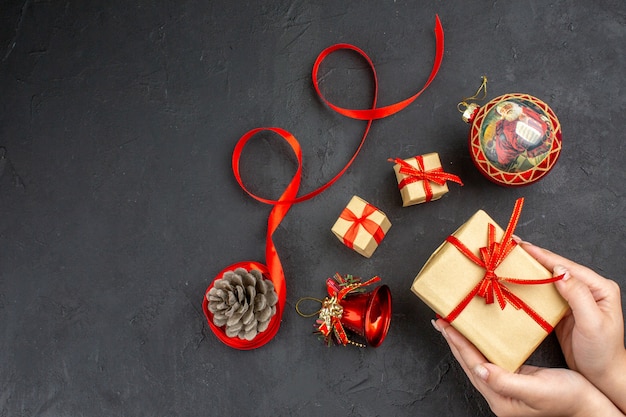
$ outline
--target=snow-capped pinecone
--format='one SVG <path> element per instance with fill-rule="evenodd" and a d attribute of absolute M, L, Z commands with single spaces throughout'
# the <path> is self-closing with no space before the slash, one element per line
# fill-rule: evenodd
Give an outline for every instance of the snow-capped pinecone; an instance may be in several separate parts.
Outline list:
<path fill-rule="evenodd" d="M 272 317 L 276 312 L 276 305 L 278 298 L 272 282 L 264 278 L 259 270 L 253 269 L 249 272 L 242 268 L 238 268 L 234 271 L 227 271 L 222 278 L 215 281 L 213 287 L 207 292 L 208 308 L 213 315 L 213 323 L 219 327 L 225 326 L 225 332 L 228 337 L 236 337 L 250 341 L 258 334 L 266 330 Z"/>

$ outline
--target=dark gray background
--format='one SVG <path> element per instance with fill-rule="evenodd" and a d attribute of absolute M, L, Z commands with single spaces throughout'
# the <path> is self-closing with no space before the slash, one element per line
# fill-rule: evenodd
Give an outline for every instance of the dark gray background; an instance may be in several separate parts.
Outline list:
<path fill-rule="evenodd" d="M 623 128 L 626 110 L 626 4 L 623 0 L 579 1 L 409 1 L 405 0 L 339 1 L 75 1 L 3 0 L 0 13 L 0 146 L 5 148 L 0 185 L 0 416 L 212 416 L 241 415 L 410 416 L 490 416 L 489 408 L 472 387 L 429 322 L 434 314 L 408 290 L 416 273 L 443 239 L 477 210 L 483 208 L 500 223 L 506 223 L 517 196 L 527 200 L 517 235 L 588 265 L 623 284 L 626 220 Z M 311 67 L 319 52 L 333 43 L 349 42 L 367 51 L 380 76 L 380 105 L 389 104 L 413 95 L 424 84 L 434 56 L 434 21 L 438 12 L 445 30 L 445 57 L 435 82 L 414 104 L 393 117 L 375 122 L 365 147 L 349 171 L 329 191 L 292 208 L 274 236 L 287 278 L 287 304 L 280 331 L 268 345 L 254 351 L 237 351 L 222 344 L 211 332 L 200 309 L 204 291 L 217 272 L 233 262 L 264 259 L 265 228 L 270 207 L 253 200 L 237 186 L 229 163 L 237 139 L 253 127 L 279 126 L 293 132 L 303 147 L 302 195 L 328 181 L 351 157 L 365 124 L 333 113 L 316 96 L 311 83 Z M 476 90 L 484 73 L 489 77 L 489 98 L 512 91 L 533 94 L 550 104 L 563 126 L 563 153 L 554 170 L 540 182 L 524 188 L 504 188 L 486 181 L 474 167 L 467 151 L 467 127 L 455 105 Z M 293 305 L 302 296 L 324 296 L 324 279 L 337 272 L 381 277 L 393 292 L 393 316 L 389 335 L 379 349 L 327 348 L 312 334 L 313 320 L 297 316 Z M 460 175 L 466 186 L 450 185 L 450 193 L 439 201 L 403 209 L 389 157 L 406 157 L 438 151 L 447 171 Z M 353 193 L 385 211 L 394 225 L 370 260 L 344 247 L 329 230 Z M 243 175 L 253 192 L 277 198 L 293 173 L 296 163 L 285 143 L 263 134 L 243 153 Z M 371 76 L 361 60 L 348 52 L 330 57 L 322 70 L 322 90 L 339 105 L 364 109 L 371 101 Z M 564 365 L 557 342 L 551 335 L 531 358 L 532 363 L 553 366 Z"/>

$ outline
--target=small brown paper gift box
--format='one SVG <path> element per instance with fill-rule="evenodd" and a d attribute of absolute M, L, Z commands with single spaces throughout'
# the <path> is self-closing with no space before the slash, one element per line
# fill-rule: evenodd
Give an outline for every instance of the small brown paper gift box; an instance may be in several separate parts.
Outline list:
<path fill-rule="evenodd" d="M 403 202 L 403 207 L 439 199 L 449 191 L 446 181 L 451 180 L 462 185 L 461 181 L 457 176 L 443 172 L 440 159 L 437 153 L 430 153 L 403 160 L 395 159 L 394 169 Z M 405 171 L 408 170 L 413 170 L 413 174 Z"/>
<path fill-rule="evenodd" d="M 502 310 L 498 302 L 487 304 L 484 298 L 475 296 L 450 324 L 458 330 L 476 346 L 488 360 L 510 371 L 517 370 L 545 338 L 551 329 L 544 329 L 523 309 L 517 309 L 508 302 Z M 450 242 L 446 241 L 433 253 L 415 279 L 411 290 L 439 315 L 445 318 L 451 314 L 484 277 L 486 270 L 473 262 Z M 522 285 L 503 282 L 505 286 L 531 308 L 552 327 L 558 323 L 568 309 L 566 301 L 561 297 L 552 283 Z M 520 247 L 516 245 L 495 270 L 497 276 L 528 280 L 550 279 L 553 275 Z M 475 254 L 488 244 L 488 223 L 495 226 L 497 242 L 501 240 L 504 232 L 484 211 L 478 211 L 452 235 Z"/>
<path fill-rule="evenodd" d="M 334 234 L 347 246 L 353 249 L 358 253 L 368 258 L 372 255 L 390 228 L 391 224 L 386 215 L 381 211 L 368 203 L 357 196 L 354 195 L 331 229 Z"/>

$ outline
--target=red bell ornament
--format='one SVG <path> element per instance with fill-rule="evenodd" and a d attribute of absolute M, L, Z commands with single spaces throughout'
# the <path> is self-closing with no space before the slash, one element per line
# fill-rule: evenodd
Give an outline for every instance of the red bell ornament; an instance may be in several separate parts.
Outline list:
<path fill-rule="evenodd" d="M 506 186 L 521 186 L 533 183 L 544 177 L 554 166 L 560 154 L 562 144 L 561 125 L 552 109 L 545 103 L 537 98 L 527 94 L 511 93 L 494 98 L 482 107 L 475 103 L 464 101 L 476 99 L 482 90 L 485 97 L 487 78 L 483 76 L 483 83 L 475 95 L 460 102 L 458 108 L 463 114 L 463 120 L 470 125 L 469 140 L 469 151 L 475 165 L 482 174 L 494 183 Z"/>
<path fill-rule="evenodd" d="M 342 302 L 343 314 L 341 318 L 341 322 L 344 327 L 356 333 L 365 339 L 368 345 L 372 347 L 378 347 L 383 341 L 387 334 L 389 328 L 391 317 L 391 293 L 388 286 L 382 285 L 367 293 L 358 293 L 347 295 Z"/>
<path fill-rule="evenodd" d="M 382 285 L 368 291 L 369 286 L 380 281 L 380 277 L 376 276 L 363 283 L 359 277 L 349 275 L 343 276 L 337 273 L 334 277 L 326 280 L 328 296 L 323 300 L 311 297 L 303 297 L 296 304 L 296 311 L 303 317 L 311 317 L 315 315 L 320 315 L 315 325 L 316 333 L 321 334 L 328 345 L 336 344 L 363 347 L 367 346 L 376 347 L 380 346 L 387 334 L 390 326 L 392 310 L 392 301 L 391 292 L 388 286 Z M 321 309 L 311 314 L 303 313 L 299 306 L 301 301 L 310 300 L 321 303 Z M 368 344 L 362 344 L 351 339 L 350 333 L 360 336 Z"/>

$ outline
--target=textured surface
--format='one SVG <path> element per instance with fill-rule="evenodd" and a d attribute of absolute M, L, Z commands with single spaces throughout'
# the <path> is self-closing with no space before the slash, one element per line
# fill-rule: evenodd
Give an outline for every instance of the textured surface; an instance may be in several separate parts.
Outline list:
<path fill-rule="evenodd" d="M 446 416 L 491 416 L 486 404 L 472 388 L 429 322 L 432 312 L 409 291 L 411 282 L 433 249 L 479 208 L 505 224 L 517 197 L 525 196 L 526 204 L 517 233 L 525 239 L 557 251 L 625 284 L 623 270 L 626 224 L 623 126 L 626 112 L 626 3 L 622 0 L 517 2 L 372 0 L 356 2 L 318 1 L 76 1 L 4 0 L 0 12 L 0 145 L 5 149 L 0 167 L 0 416 L 203 416 L 207 415 Z M 215 274 L 229 264 L 248 259 L 263 261 L 268 207 L 250 198 L 236 185 L 229 164 L 236 139 L 254 126 L 280 126 L 294 133 L 303 148 L 302 194 L 326 182 L 349 160 L 365 125 L 338 115 L 322 104 L 311 87 L 311 67 L 318 53 L 332 43 L 349 42 L 365 50 L 375 63 L 380 81 L 380 104 L 390 104 L 414 94 L 426 80 L 434 52 L 434 14 L 439 13 L 447 36 L 444 60 L 436 81 L 415 103 L 391 118 L 375 122 L 365 147 L 351 168 L 334 186 L 316 198 L 293 207 L 274 236 L 287 278 L 287 303 L 280 331 L 266 347 L 244 353 L 224 346 L 210 331 L 201 310 L 202 295 Z M 489 76 L 489 98 L 513 91 L 533 94 L 550 104 L 563 125 L 563 153 L 553 172 L 528 188 L 508 189 L 487 182 L 472 165 L 467 149 L 467 127 L 455 105 L 475 91 L 483 74 Z M 378 349 L 327 348 L 311 334 L 313 320 L 297 316 L 293 305 L 302 296 L 324 296 L 324 279 L 337 272 L 381 277 L 394 293 L 393 316 L 389 336 Z M 445 169 L 462 177 L 465 187 L 450 184 L 450 192 L 436 202 L 403 208 L 389 157 L 406 157 L 438 151 Z M 355 193 L 383 210 L 394 225 L 370 260 L 344 247 L 329 231 L 341 210 Z M 285 144 L 268 136 L 253 141 L 244 153 L 242 174 L 252 191 L 276 198 L 290 179 L 296 164 Z M 322 87 L 328 98 L 346 107 L 368 107 L 372 92 L 371 76 L 361 60 L 348 53 L 330 56 L 322 70 Z M 530 360 L 557 367 L 563 362 L 556 340 L 550 336 Z"/>

